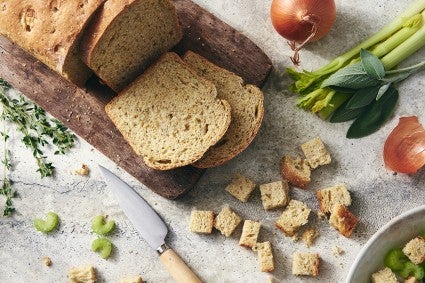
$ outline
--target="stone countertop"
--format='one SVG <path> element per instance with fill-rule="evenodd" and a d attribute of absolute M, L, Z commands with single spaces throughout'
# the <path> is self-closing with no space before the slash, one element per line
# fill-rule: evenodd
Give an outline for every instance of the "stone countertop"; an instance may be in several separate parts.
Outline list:
<path fill-rule="evenodd" d="M 16 213 L 12 217 L 0 219 L 0 282 L 67 282 L 67 272 L 70 267 L 91 264 L 97 268 L 98 282 L 118 282 L 121 277 L 140 274 L 146 282 L 173 282 L 159 261 L 157 255 L 136 232 L 105 185 L 96 164 L 101 164 L 119 175 L 153 206 L 166 222 L 170 230 L 166 240 L 205 282 L 265 282 L 270 275 L 278 282 L 342 282 L 362 246 L 382 225 L 401 213 L 425 203 L 425 185 L 424 170 L 414 175 L 394 174 L 383 167 L 382 151 L 385 139 L 398 122 L 398 117 L 416 115 L 424 125 L 425 73 L 414 75 L 399 86 L 400 100 L 393 116 L 380 131 L 366 138 L 351 140 L 344 138 L 349 123 L 331 124 L 295 107 L 296 97 L 287 90 L 291 80 L 284 74 L 284 68 L 291 65 L 289 58 L 291 52 L 286 42 L 274 31 L 269 18 L 270 1 L 218 0 L 195 0 L 202 6 L 249 37 L 264 50 L 272 60 L 275 68 L 263 89 L 265 94 L 265 116 L 260 132 L 248 149 L 226 165 L 208 170 L 194 189 L 178 200 L 167 200 L 153 193 L 80 138 L 70 153 L 64 156 L 48 155 L 56 168 L 56 177 L 40 179 L 30 152 L 18 140 L 22 137 L 13 131 L 9 144 L 15 167 L 10 176 L 19 195 L 15 200 Z M 295 242 L 276 229 L 273 224 L 282 211 L 263 211 L 259 191 L 255 190 L 248 203 L 241 203 L 223 190 L 236 173 L 241 173 L 258 184 L 279 180 L 279 162 L 283 154 L 298 154 L 300 144 L 319 135 L 330 150 L 333 162 L 313 171 L 311 184 L 307 190 L 291 188 L 290 194 L 292 198 L 306 202 L 314 212 L 310 222 L 319 230 L 320 236 L 311 248 L 307 248 L 302 241 Z M 315 69 L 362 40 L 395 17 L 412 1 L 380 0 L 364 2 L 337 0 L 337 19 L 329 35 L 316 43 L 310 44 L 301 52 L 301 67 L 307 70 Z M 188 231 L 189 212 L 195 208 L 213 210 L 217 213 L 226 203 L 245 219 L 259 220 L 263 224 L 258 241 L 271 241 L 275 260 L 275 272 L 261 273 L 255 252 L 238 245 L 241 226 L 227 239 L 216 230 L 210 235 L 198 235 Z M 314 217 L 318 209 L 315 193 L 317 189 L 334 185 L 344 182 L 352 193 L 353 202 L 350 210 L 361 219 L 352 238 L 345 238 L 330 227 L 328 223 Z M 113 256 L 106 261 L 90 250 L 91 243 L 97 236 L 91 232 L 90 221 L 97 214 L 106 214 L 116 221 L 117 229 L 110 237 L 115 247 Z M 292 254 L 296 251 L 318 252 L 321 258 L 320 275 L 316 278 L 291 276 Z M 32 221 L 35 217 L 43 217 L 47 211 L 55 211 L 62 219 L 57 232 L 47 235 L 41 234 L 34 229 Z M 88 177 L 72 174 L 83 162 L 91 169 Z M 414 62 L 425 57 L 423 48 L 405 63 Z M 52 266 L 46 267 L 41 261 L 46 255 L 52 259 Z M 337 245 L 344 252 L 336 257 L 331 250 Z"/>

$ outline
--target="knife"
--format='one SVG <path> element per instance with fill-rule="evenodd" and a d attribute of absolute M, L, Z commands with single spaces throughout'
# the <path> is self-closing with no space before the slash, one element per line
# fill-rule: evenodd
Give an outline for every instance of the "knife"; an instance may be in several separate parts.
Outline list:
<path fill-rule="evenodd" d="M 99 164 L 100 170 L 108 186 L 115 196 L 122 210 L 129 219 L 140 234 L 151 247 L 158 252 L 161 263 L 163 264 L 176 282 L 182 283 L 202 282 L 197 276 L 171 248 L 166 245 L 165 240 L 168 230 L 164 222 L 159 216 L 141 196 L 127 184 L 110 171 Z"/>

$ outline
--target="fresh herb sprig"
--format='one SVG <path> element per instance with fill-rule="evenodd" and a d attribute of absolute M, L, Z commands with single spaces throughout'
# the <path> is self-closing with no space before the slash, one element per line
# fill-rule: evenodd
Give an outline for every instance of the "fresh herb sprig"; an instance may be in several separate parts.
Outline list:
<path fill-rule="evenodd" d="M 339 107 L 331 117 L 329 122 L 343 122 L 355 119 L 347 133 L 347 138 L 358 138 L 366 136 L 378 130 L 394 111 L 399 95 L 398 91 L 395 87 L 397 83 L 407 78 L 411 75 L 425 69 L 425 61 L 407 68 L 385 71 L 384 65 L 378 57 L 366 50 L 362 49 L 360 53 L 360 62 L 349 65 L 332 74 L 328 79 L 323 82 L 322 87 L 328 87 L 336 91 L 345 93 L 352 96 Z"/>

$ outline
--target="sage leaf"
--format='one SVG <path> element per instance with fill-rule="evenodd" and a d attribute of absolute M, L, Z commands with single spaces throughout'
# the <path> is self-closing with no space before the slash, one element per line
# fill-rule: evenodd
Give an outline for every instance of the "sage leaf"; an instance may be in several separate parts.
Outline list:
<path fill-rule="evenodd" d="M 339 70 L 333 74 L 327 79 L 322 83 L 321 87 L 334 86 L 345 88 L 358 89 L 378 85 L 382 82 L 379 80 L 367 74 L 363 67 L 361 61 L 347 66 Z"/>
<path fill-rule="evenodd" d="M 378 100 L 386 93 L 388 89 L 391 85 L 391 83 L 386 83 L 388 84 L 385 84 L 381 86 L 380 87 L 376 96 L 376 100 Z"/>
<path fill-rule="evenodd" d="M 393 87 L 389 87 L 387 91 L 379 100 L 374 100 L 365 110 L 361 115 L 360 114 L 349 128 L 346 135 L 347 138 L 359 138 L 367 136 L 377 131 L 388 119 L 392 114 L 395 108 L 399 95 L 397 90 Z"/>
<path fill-rule="evenodd" d="M 381 87 L 382 86 L 373 86 L 371 87 L 363 88 L 356 91 L 350 99 L 347 104 L 347 108 L 350 109 L 362 108 L 370 104 L 377 96 Z"/>
<path fill-rule="evenodd" d="M 362 66 L 365 71 L 369 76 L 378 80 L 379 80 L 385 77 L 385 71 L 384 67 L 382 63 L 377 56 L 368 51 L 364 49 L 361 49 L 360 54 L 361 62 Z"/>
<path fill-rule="evenodd" d="M 348 102 L 345 102 L 341 107 L 337 108 L 337 109 L 331 117 L 329 121 L 332 123 L 339 123 L 349 121 L 355 119 L 365 111 L 365 107 L 361 108 L 348 108 L 347 106 Z"/>

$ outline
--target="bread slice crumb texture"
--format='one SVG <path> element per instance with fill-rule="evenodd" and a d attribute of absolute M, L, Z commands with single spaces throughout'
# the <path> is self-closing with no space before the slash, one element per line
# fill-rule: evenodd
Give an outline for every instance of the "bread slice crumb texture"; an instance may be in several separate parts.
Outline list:
<path fill-rule="evenodd" d="M 221 165 L 233 158 L 247 148 L 256 135 L 260 127 L 264 113 L 264 108 L 263 104 L 264 98 L 262 91 L 254 85 L 244 84 L 243 79 L 235 74 L 214 64 L 203 57 L 193 52 L 189 51 L 184 55 L 183 59 L 187 63 L 200 75 L 211 81 L 216 85 L 219 98 L 228 101 L 232 110 L 232 121 L 227 132 L 219 143 L 210 148 L 206 154 L 198 161 L 193 165 L 200 168 L 207 168 Z"/>
<path fill-rule="evenodd" d="M 177 54 L 170 52 L 164 54 L 160 59 L 119 95 L 106 105 L 106 112 L 136 153 L 144 158 L 146 165 L 155 169 L 166 170 L 190 164 L 197 160 L 214 144 L 224 135 L 230 123 L 230 105 L 224 100 L 217 99 L 216 87 L 210 82 L 200 77 L 190 70 Z"/>

